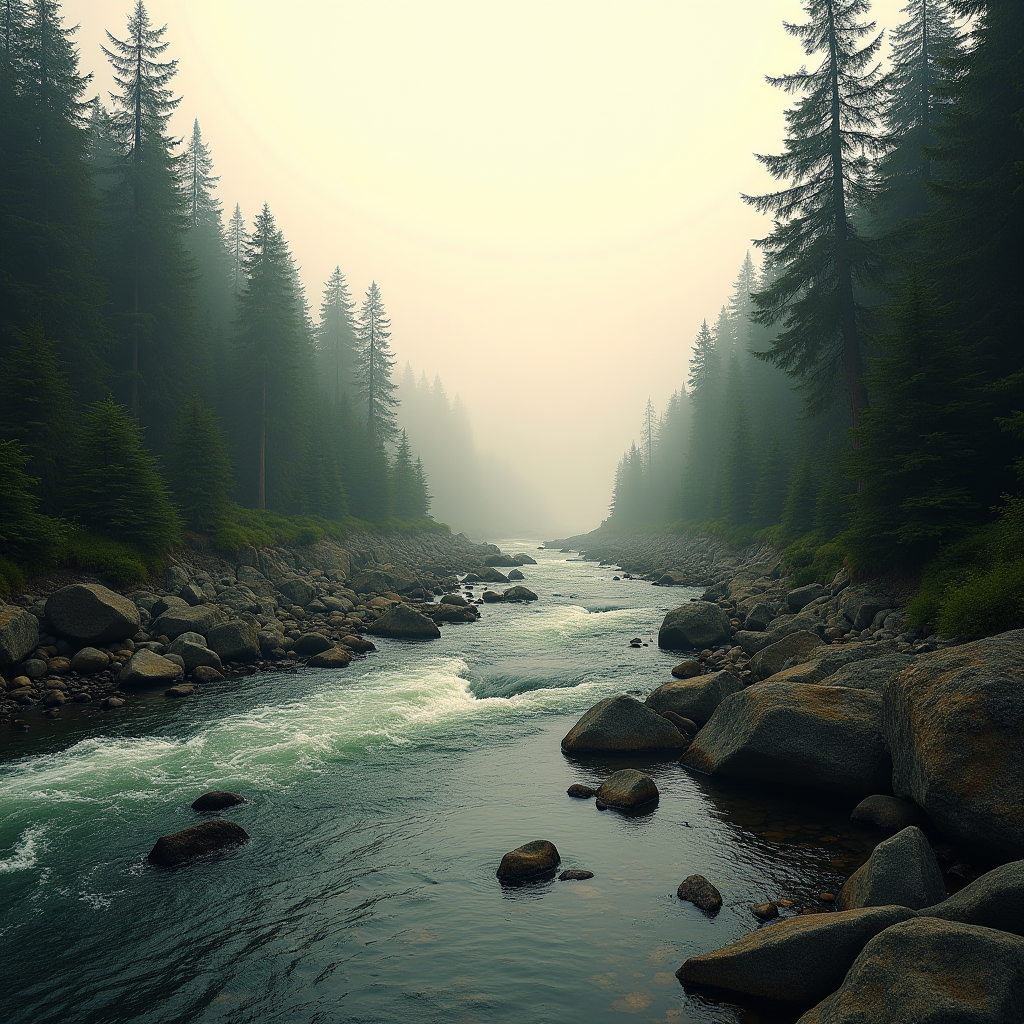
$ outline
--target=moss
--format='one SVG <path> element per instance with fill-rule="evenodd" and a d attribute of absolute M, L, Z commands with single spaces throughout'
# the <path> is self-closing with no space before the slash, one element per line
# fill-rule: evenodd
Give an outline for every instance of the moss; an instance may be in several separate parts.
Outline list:
<path fill-rule="evenodd" d="M 844 546 L 837 540 L 822 543 L 822 536 L 817 533 L 807 535 L 792 543 L 786 548 L 783 558 L 785 566 L 790 570 L 790 586 L 797 587 L 812 583 L 829 584 L 845 563 L 846 553 Z"/>
<path fill-rule="evenodd" d="M 159 567 L 159 561 L 145 554 L 137 547 L 97 535 L 83 529 L 75 529 L 68 532 L 58 557 L 58 564 L 98 573 L 109 578 L 119 586 L 126 587 L 142 581 L 153 571 Z"/>

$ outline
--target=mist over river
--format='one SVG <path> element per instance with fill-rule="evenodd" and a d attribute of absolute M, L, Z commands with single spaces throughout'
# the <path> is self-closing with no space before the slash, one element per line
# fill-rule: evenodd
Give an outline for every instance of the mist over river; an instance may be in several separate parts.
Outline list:
<path fill-rule="evenodd" d="M 444 626 L 439 642 L 376 641 L 380 651 L 344 669 L 259 674 L 204 688 L 199 698 L 175 703 L 157 693 L 132 700 L 122 713 L 86 718 L 70 707 L 57 724 L 33 718 L 33 732 L 0 739 L 0 1017 L 9 1022 L 380 1022 L 733 1021 L 736 1012 L 685 993 L 672 974 L 687 955 L 718 947 L 757 926 L 749 907 L 770 898 L 805 901 L 837 885 L 868 848 L 851 829 L 845 799 L 758 793 L 695 776 L 671 760 L 570 761 L 558 742 L 585 708 L 615 692 L 645 693 L 665 680 L 678 657 L 658 651 L 655 636 L 665 611 L 696 593 L 613 578 L 612 570 L 513 539 L 501 548 L 534 553 L 540 564 L 523 568 L 535 605 L 483 605 L 480 623 Z M 224 813 L 252 836 L 242 848 L 174 870 L 155 869 L 145 859 L 156 838 L 197 821 L 191 800 L 212 787 L 242 792 L 251 802 Z M 565 796 L 570 783 L 594 784 L 616 767 L 643 766 L 662 790 L 657 809 L 629 818 Z M 594 879 L 503 889 L 494 876 L 502 853 L 536 837 L 556 843 L 565 867 L 589 868 Z M 674 895 L 679 881 L 698 871 L 721 889 L 726 905 L 713 921 Z M 650 646 L 629 648 L 635 635 Z"/>

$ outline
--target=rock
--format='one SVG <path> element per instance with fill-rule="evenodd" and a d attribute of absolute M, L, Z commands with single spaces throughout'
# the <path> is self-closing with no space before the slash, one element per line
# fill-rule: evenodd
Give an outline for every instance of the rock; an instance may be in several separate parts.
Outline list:
<path fill-rule="evenodd" d="M 868 691 L 812 685 L 766 682 L 740 691 L 725 698 L 683 756 L 683 763 L 705 773 L 851 793 L 859 795 L 886 789 L 892 768 L 880 732 L 881 701 L 878 695 Z"/>
<path fill-rule="evenodd" d="M 596 794 L 597 805 L 600 810 L 606 807 L 618 809 L 631 809 L 652 804 L 659 799 L 658 787 L 648 775 L 634 769 L 624 769 L 614 773 L 602 783 Z"/>
<path fill-rule="evenodd" d="M 469 603 L 460 594 L 448 594 L 440 598 L 439 604 L 444 604 L 453 605 L 459 607 L 467 607 Z"/>
<path fill-rule="evenodd" d="M 867 943 L 884 930 L 913 917 L 913 912 L 900 906 L 793 917 L 772 926 L 759 929 L 718 950 L 688 958 L 675 974 L 683 984 L 706 985 L 782 1002 L 812 1004 L 835 990 Z"/>
<path fill-rule="evenodd" d="M 761 920 L 771 920 L 779 917 L 778 904 L 771 902 L 757 905 L 752 907 L 752 912 L 754 916 Z"/>
<path fill-rule="evenodd" d="M 47 670 L 50 674 L 63 675 L 71 671 L 71 663 L 69 658 L 58 656 L 47 660 Z"/>
<path fill-rule="evenodd" d="M 43 697 L 43 704 L 48 707 L 58 707 L 63 705 L 66 701 L 66 697 L 64 693 L 58 689 L 49 689 Z"/>
<path fill-rule="evenodd" d="M 887 651 L 878 657 L 857 661 L 842 667 L 828 677 L 824 685 L 870 689 L 881 694 L 887 681 L 914 663 L 914 657 L 893 651 Z"/>
<path fill-rule="evenodd" d="M 189 603 L 182 598 L 174 595 L 166 595 L 157 599 L 151 606 L 149 610 L 154 619 L 162 615 L 167 611 L 183 609 L 189 607 Z"/>
<path fill-rule="evenodd" d="M 222 661 L 247 662 L 257 660 L 260 652 L 256 628 L 241 619 L 233 619 L 219 624 L 210 629 L 207 638 L 209 649 L 215 652 Z"/>
<path fill-rule="evenodd" d="M 723 670 L 688 680 L 673 681 L 660 686 L 647 697 L 645 704 L 660 714 L 670 712 L 699 724 L 707 722 L 721 703 L 726 697 L 743 689 L 743 683 L 731 673 Z"/>
<path fill-rule="evenodd" d="M 585 799 L 592 797 L 596 794 L 597 790 L 581 784 L 573 784 L 568 788 L 567 793 L 570 797 Z"/>
<path fill-rule="evenodd" d="M 5 667 L 19 663 L 39 645 L 39 622 L 35 615 L 25 609 L 12 605 L 0 604 L 0 667 Z"/>
<path fill-rule="evenodd" d="M 146 649 L 141 649 L 135 652 L 119 673 L 118 680 L 120 685 L 129 687 L 142 686 L 155 686 L 173 684 L 182 677 L 183 671 L 181 667 L 160 655 Z"/>
<path fill-rule="evenodd" d="M 235 823 L 220 818 L 198 823 L 176 833 L 160 837 L 149 854 L 148 859 L 151 863 L 161 866 L 173 866 L 210 852 L 245 843 L 250 838 L 243 828 Z"/>
<path fill-rule="evenodd" d="M 92 647 L 84 647 L 75 654 L 71 661 L 71 670 L 81 674 L 93 674 L 108 669 L 110 662 L 107 653 Z"/>
<path fill-rule="evenodd" d="M 603 700 L 586 712 L 561 741 L 562 750 L 568 753 L 602 752 L 609 753 L 625 753 L 660 750 L 676 750 L 686 747 L 688 740 L 669 722 L 631 696 L 621 695 Z"/>
<path fill-rule="evenodd" d="M 281 579 L 277 584 L 277 589 L 290 604 L 297 605 L 304 607 L 310 603 L 316 595 L 315 589 L 306 582 L 298 578 Z"/>
<path fill-rule="evenodd" d="M 887 928 L 869 941 L 853 963 L 837 991 L 800 1018 L 799 1024 L 1014 1024 L 1024 1018 L 1024 938 L 997 930 L 918 916 Z"/>
<path fill-rule="evenodd" d="M 528 881 L 552 875 L 560 862 L 558 851 L 552 843 L 542 840 L 537 840 L 525 844 L 504 855 L 497 871 L 497 878 L 504 883 L 514 883 Z"/>
<path fill-rule="evenodd" d="M 671 669 L 671 674 L 677 679 L 689 679 L 700 675 L 702 670 L 699 662 L 695 660 L 688 660 L 677 665 Z"/>
<path fill-rule="evenodd" d="M 521 581 L 525 580 L 525 575 L 517 568 L 513 568 L 508 574 L 508 579 L 510 582 L 515 581 Z M 588 877 L 593 877 L 588 872 Z"/>
<path fill-rule="evenodd" d="M 536 559 L 529 555 L 524 553 L 517 553 L 513 557 L 518 565 L 534 565 L 538 564 Z"/>
<path fill-rule="evenodd" d="M 856 806 L 851 814 L 851 820 L 891 833 L 896 833 L 911 825 L 921 828 L 926 824 L 926 817 L 917 806 L 911 802 L 887 795 L 875 794 L 864 799 Z"/>
<path fill-rule="evenodd" d="M 191 675 L 194 682 L 202 684 L 209 684 L 221 681 L 225 678 L 222 671 L 216 669 L 211 666 L 204 665 L 200 665 L 192 670 Z"/>
<path fill-rule="evenodd" d="M 245 798 L 240 795 L 227 791 L 215 791 L 204 793 L 191 804 L 191 808 L 197 812 L 206 813 L 217 812 L 232 806 L 236 806 L 245 803 Z"/>
<path fill-rule="evenodd" d="M 103 702 L 103 706 L 109 710 L 114 710 L 124 706 L 125 702 L 124 698 L 111 697 L 106 698 Z"/>
<path fill-rule="evenodd" d="M 482 595 L 482 600 L 486 603 L 500 603 L 503 599 L 502 595 L 490 590 L 485 590 Z"/>
<path fill-rule="evenodd" d="M 179 592 L 178 597 L 190 606 L 195 606 L 201 604 L 205 598 L 202 590 L 196 583 L 189 583 L 184 585 Z"/>
<path fill-rule="evenodd" d="M 738 630 L 733 638 L 734 643 L 740 646 L 747 656 L 751 657 L 780 639 L 769 632 L 760 631 L 756 632 L 749 630 Z"/>
<path fill-rule="evenodd" d="M 813 583 L 792 590 L 787 595 L 787 604 L 791 612 L 795 613 L 800 611 L 808 604 L 825 594 L 825 589 L 821 584 Z"/>
<path fill-rule="evenodd" d="M 437 625 L 427 616 L 404 604 L 396 604 L 378 618 L 366 631 L 372 634 L 386 637 L 408 639 L 435 639 L 440 637 L 440 631 Z"/>
<path fill-rule="evenodd" d="M 813 632 L 801 630 L 790 634 L 766 647 L 752 657 L 748 667 L 754 674 L 755 678 L 764 679 L 791 665 L 807 660 L 816 649 L 823 646 L 823 640 Z"/>
<path fill-rule="evenodd" d="M 661 712 L 662 717 L 673 724 L 689 741 L 696 735 L 700 728 L 696 722 L 670 711 Z"/>
<path fill-rule="evenodd" d="M 168 645 L 167 652 L 168 657 L 175 655 L 180 656 L 185 670 L 191 672 L 201 666 L 210 667 L 219 673 L 223 671 L 223 665 L 218 654 L 206 646 L 206 642 L 201 635 L 193 633 L 186 633 L 180 635 Z"/>
<path fill-rule="evenodd" d="M 855 871 L 841 889 L 838 902 L 840 911 L 864 907 L 898 905 L 916 910 L 942 900 L 946 892 L 942 874 L 934 853 L 922 831 L 914 826 L 909 826 L 876 846 L 867 862 Z"/>
<path fill-rule="evenodd" d="M 514 566 L 518 564 L 515 557 L 499 553 L 485 557 L 482 563 L 484 567 L 505 567 Z"/>
<path fill-rule="evenodd" d="M 298 656 L 313 656 L 329 650 L 334 646 L 333 642 L 321 634 L 317 633 L 308 633 L 302 635 L 294 641 L 293 650 Z"/>
<path fill-rule="evenodd" d="M 860 661 L 876 659 L 880 657 L 885 649 L 876 644 L 858 642 L 835 646 L 825 646 L 815 649 L 807 660 L 782 670 L 768 680 L 774 682 L 799 682 L 813 684 L 822 683 L 845 666 Z"/>
<path fill-rule="evenodd" d="M 164 697 L 172 699 L 178 699 L 188 697 L 193 695 L 195 691 L 193 686 L 188 684 L 179 684 L 169 688 L 164 691 Z"/>
<path fill-rule="evenodd" d="M 342 646 L 334 646 L 309 658 L 307 665 L 316 668 L 329 668 L 338 669 L 347 667 L 351 660 L 351 653 Z"/>
<path fill-rule="evenodd" d="M 919 656 L 914 665 L 886 682 L 883 693 L 883 728 L 893 761 L 892 789 L 897 796 L 913 799 L 947 837 L 992 856 L 1017 859 L 1024 856 L 1024 691 L 1024 630 L 1020 630 Z"/>
<path fill-rule="evenodd" d="M 744 621 L 744 628 L 748 631 L 761 632 L 765 631 L 774 617 L 774 614 L 771 608 L 763 602 L 759 602 L 748 611 Z"/>
<path fill-rule="evenodd" d="M 47 666 L 46 662 L 38 658 L 31 658 L 22 662 L 19 668 L 22 675 L 32 680 L 42 678 L 47 672 Z"/>
<path fill-rule="evenodd" d="M 703 601 L 694 601 L 670 611 L 665 617 L 659 631 L 658 648 L 675 650 L 690 649 L 702 649 L 728 640 L 732 634 L 728 616 L 718 605 Z"/>
<path fill-rule="evenodd" d="M 132 637 L 139 630 L 141 622 L 139 610 L 134 603 L 125 597 L 97 584 L 73 584 L 52 593 L 45 603 L 45 615 L 52 629 L 61 635 L 83 643 L 101 644 Z"/>
<path fill-rule="evenodd" d="M 508 589 L 503 592 L 503 600 L 507 602 L 529 602 L 538 600 L 538 596 L 533 592 L 524 586 L 518 585 Z"/>
<path fill-rule="evenodd" d="M 481 567 L 475 571 L 476 582 L 495 583 L 500 584 L 509 582 L 508 577 L 493 567 Z"/>
<path fill-rule="evenodd" d="M 164 636 L 171 640 L 186 632 L 193 632 L 208 638 L 210 631 L 225 618 L 223 613 L 214 606 L 206 604 L 193 607 L 187 606 L 170 609 L 157 617 L 148 628 L 150 635 L 155 637 Z"/>
<path fill-rule="evenodd" d="M 575 880 L 586 880 L 594 877 L 594 873 L 588 870 L 574 869 L 569 869 L 564 871 L 558 876 L 560 881 Z"/>
<path fill-rule="evenodd" d="M 694 874 L 687 877 L 677 888 L 677 897 L 681 900 L 690 902 L 707 914 L 714 915 L 721 909 L 723 901 L 719 890 L 703 876 L 698 874 Z"/>
<path fill-rule="evenodd" d="M 919 915 L 1001 930 L 1024 936 L 1024 860 L 1018 860 L 998 867 L 984 874 L 953 895 L 938 903 L 920 910 Z"/>
<path fill-rule="evenodd" d="M 356 653 L 368 653 L 375 652 L 377 649 L 372 642 L 361 637 L 349 634 L 342 637 L 341 644 Z"/>

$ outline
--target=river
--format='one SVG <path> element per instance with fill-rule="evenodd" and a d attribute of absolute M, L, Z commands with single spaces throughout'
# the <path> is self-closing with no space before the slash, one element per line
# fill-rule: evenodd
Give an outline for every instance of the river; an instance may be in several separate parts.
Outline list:
<path fill-rule="evenodd" d="M 676 658 L 657 649 L 656 632 L 665 611 L 695 593 L 613 578 L 612 570 L 515 539 L 501 548 L 532 551 L 540 564 L 522 569 L 541 600 L 528 606 L 483 605 L 481 622 L 444 626 L 439 642 L 378 641 L 380 651 L 343 669 L 259 674 L 205 688 L 199 697 L 176 703 L 156 694 L 135 697 L 122 712 L 91 716 L 70 707 L 55 724 L 39 718 L 27 736 L 0 736 L 0 1014 L 10 1024 L 150 1022 L 446 1022 L 732 1022 L 738 1011 L 684 992 L 673 973 L 686 956 L 720 946 L 757 926 L 750 905 L 784 897 L 800 905 L 831 889 L 867 854 L 866 838 L 850 831 L 848 802 L 714 784 L 669 761 L 572 762 L 561 754 L 558 741 L 587 707 L 616 691 L 643 694 L 667 679 Z M 150 868 L 145 857 L 157 837 L 194 823 L 191 800 L 212 787 L 242 792 L 250 802 L 225 813 L 251 833 L 249 844 L 176 870 Z M 592 783 L 624 765 L 644 766 L 662 790 L 652 813 L 630 818 L 565 796 L 570 783 Z M 594 879 L 502 889 L 494 875 L 503 852 L 537 837 L 554 841 L 566 866 L 591 869 Z M 713 921 L 674 895 L 679 881 L 698 871 L 721 889 L 726 905 Z M 794 1020 L 754 1007 L 742 1020 Z"/>

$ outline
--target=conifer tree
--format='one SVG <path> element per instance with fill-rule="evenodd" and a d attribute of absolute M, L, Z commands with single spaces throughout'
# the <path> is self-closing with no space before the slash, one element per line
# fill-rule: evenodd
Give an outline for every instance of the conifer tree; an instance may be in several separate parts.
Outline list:
<path fill-rule="evenodd" d="M 391 321 L 387 316 L 379 287 L 374 280 L 367 290 L 356 325 L 356 336 L 359 347 L 356 380 L 360 397 L 365 404 L 367 416 L 367 432 L 371 443 L 383 444 L 393 439 L 397 429 L 395 411 L 399 403 L 395 395 L 397 388 L 391 376 L 396 361 L 389 344 Z"/>
<path fill-rule="evenodd" d="M 228 496 L 232 481 L 232 470 L 222 430 L 214 416 L 194 393 L 182 410 L 175 434 L 168 466 L 168 478 L 175 501 L 189 530 L 213 532 L 223 522 L 228 508 Z"/>
<path fill-rule="evenodd" d="M 811 532 L 814 527 L 818 488 L 818 475 L 814 455 L 807 447 L 794 466 L 790 475 L 781 524 L 783 537 L 787 540 L 795 540 Z"/>
<path fill-rule="evenodd" d="M 781 522 L 787 494 L 787 482 L 789 474 L 789 466 L 783 449 L 777 435 L 773 433 L 762 459 L 752 501 L 752 520 L 754 525 L 761 528 L 776 525 Z"/>
<path fill-rule="evenodd" d="M 42 568 L 50 561 L 63 534 L 62 524 L 42 514 L 39 510 L 39 499 L 35 492 L 37 481 L 27 474 L 28 456 L 17 440 L 0 440 L 0 596 L 6 596 L 5 577 L 9 575 L 5 563 L 9 560 L 28 568 Z"/>
<path fill-rule="evenodd" d="M 415 468 L 412 459 L 412 453 L 406 431 L 402 430 L 398 439 L 392 470 L 394 505 L 395 515 L 401 519 L 412 519 L 418 515 L 419 500 Z"/>
<path fill-rule="evenodd" d="M 415 503 L 413 507 L 414 517 L 423 518 L 430 516 L 432 499 L 424 466 L 421 458 L 417 456 L 414 467 L 415 481 Z"/>
<path fill-rule="evenodd" d="M 642 452 L 649 483 L 653 476 L 653 468 L 657 438 L 657 417 L 652 400 L 649 396 L 645 407 L 642 428 Z"/>
<path fill-rule="evenodd" d="M 12 79 L 16 81 L 21 69 L 21 61 L 29 15 L 26 0 L 0 0 L 0 66 L 10 72 Z"/>
<path fill-rule="evenodd" d="M 228 245 L 231 262 L 231 290 L 236 297 L 244 286 L 245 281 L 244 264 L 245 250 L 248 238 L 240 206 L 237 202 L 229 222 L 228 233 Z"/>
<path fill-rule="evenodd" d="M 770 255 L 779 275 L 768 290 L 755 295 L 755 320 L 769 328 L 781 321 L 782 327 L 765 356 L 798 380 L 811 410 L 827 409 L 837 380 L 844 379 L 853 425 L 868 400 L 862 380 L 862 342 L 855 288 L 875 272 L 870 252 L 851 222 L 851 212 L 870 198 L 872 168 L 869 157 L 882 151 L 885 144 L 876 129 L 884 98 L 884 80 L 876 62 L 882 36 L 873 34 L 875 25 L 860 20 L 869 10 L 868 0 L 802 0 L 809 20 L 799 25 L 786 24 L 786 30 L 800 40 L 808 57 L 822 54 L 819 67 L 767 80 L 772 84 L 802 97 L 786 112 L 787 137 L 782 155 L 758 155 L 758 159 L 776 179 L 787 179 L 792 183 L 781 191 L 744 199 L 760 211 L 775 216 L 774 232 L 757 243 Z"/>
<path fill-rule="evenodd" d="M 744 408 L 740 405 L 737 410 L 735 426 L 726 451 L 723 478 L 723 501 L 726 518 L 732 525 L 745 525 L 750 522 L 755 472 L 751 437 Z"/>
<path fill-rule="evenodd" d="M 747 251 L 735 282 L 729 305 L 729 313 L 733 326 L 738 350 L 743 353 L 749 352 L 751 336 L 750 318 L 754 310 L 753 296 L 758 289 L 758 275 L 749 251 Z"/>
<path fill-rule="evenodd" d="M 339 403 L 343 391 L 351 386 L 356 370 L 356 339 L 353 324 L 354 301 L 350 297 L 347 281 L 337 265 L 325 285 L 316 333 L 316 344 L 325 372 L 331 399 L 334 404 Z"/>
<path fill-rule="evenodd" d="M 683 507 L 684 517 L 691 520 L 700 520 L 708 514 L 717 453 L 716 420 L 719 386 L 720 358 L 713 337 L 705 319 L 695 340 L 689 367 L 688 384 L 692 394 L 693 413 L 683 495 Z"/>

